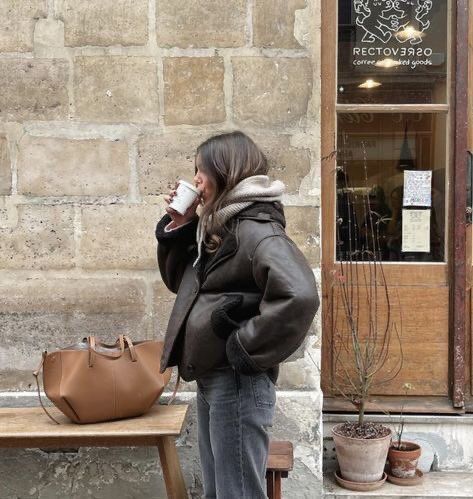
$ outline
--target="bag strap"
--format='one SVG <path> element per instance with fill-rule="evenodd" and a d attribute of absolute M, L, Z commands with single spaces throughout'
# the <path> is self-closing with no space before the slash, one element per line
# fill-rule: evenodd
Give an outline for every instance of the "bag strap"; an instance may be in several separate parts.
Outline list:
<path fill-rule="evenodd" d="M 180 382 L 180 375 L 178 371 L 177 379 L 176 381 L 174 390 L 172 395 L 170 399 L 169 400 L 167 405 L 171 405 L 175 398 L 176 397 Z"/>
<path fill-rule="evenodd" d="M 39 399 L 40 404 L 47 416 L 54 422 L 59 425 L 61 423 L 55 419 L 48 411 L 44 405 L 42 401 L 39 382 L 38 377 L 44 363 L 44 360 L 47 354 L 47 351 L 43 351 L 42 354 L 41 360 L 37 370 L 33 371 L 33 374 L 35 378 L 37 387 L 37 391 Z"/>
<path fill-rule="evenodd" d="M 123 338 L 124 340 L 127 344 L 128 345 L 131 358 L 132 362 L 136 362 L 138 360 L 137 357 L 134 345 L 133 345 L 132 341 L 129 336 L 125 335 L 123 335 Z"/>

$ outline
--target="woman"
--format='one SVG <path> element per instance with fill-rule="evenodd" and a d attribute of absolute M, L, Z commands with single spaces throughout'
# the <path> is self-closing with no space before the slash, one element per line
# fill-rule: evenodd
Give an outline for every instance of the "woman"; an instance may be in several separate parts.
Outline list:
<path fill-rule="evenodd" d="M 319 304 L 313 274 L 302 254 L 284 232 L 285 220 L 280 200 L 285 186 L 280 181 L 270 182 L 266 158 L 253 141 L 240 131 L 211 137 L 197 148 L 195 183 L 201 193 L 201 217 L 195 215 L 199 200 L 182 216 L 168 207 L 156 230 L 159 266 L 164 282 L 177 296 L 167 329 L 161 367 L 162 372 L 169 366 L 178 365 L 180 376 L 186 381 L 197 380 L 198 438 L 205 497 L 223 499 L 265 498 L 265 473 L 269 440 L 267 430 L 273 422 L 278 364 L 287 358 L 303 342 Z M 176 191 L 171 191 L 165 199 L 169 205 Z"/>

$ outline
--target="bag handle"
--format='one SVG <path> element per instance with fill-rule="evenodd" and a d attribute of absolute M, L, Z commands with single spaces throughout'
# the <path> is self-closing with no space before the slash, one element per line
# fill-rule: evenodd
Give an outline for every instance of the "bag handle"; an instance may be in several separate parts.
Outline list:
<path fill-rule="evenodd" d="M 89 362 L 88 360 L 89 367 L 93 367 L 95 359 L 96 354 L 106 357 L 111 358 L 119 358 L 123 355 L 125 348 L 125 344 L 123 335 L 119 335 L 119 337 L 116 343 L 120 344 L 120 353 L 108 353 L 101 351 L 100 352 L 95 349 L 97 344 L 95 335 L 89 335 L 87 339 L 89 349 Z"/>
<path fill-rule="evenodd" d="M 93 367 L 95 360 L 95 354 L 110 358 L 117 359 L 123 355 L 125 351 L 125 342 L 129 349 L 131 360 L 134 362 L 138 361 L 136 353 L 135 348 L 132 341 L 129 336 L 120 334 L 116 343 L 120 344 L 120 353 L 108 353 L 101 351 L 97 351 L 96 347 L 97 345 L 96 337 L 92 335 L 87 337 L 87 341 L 89 346 L 89 367 Z"/>
<path fill-rule="evenodd" d="M 39 382 L 38 378 L 44 363 L 44 360 L 47 354 L 47 351 L 43 351 L 40 363 L 38 367 L 33 373 L 34 376 L 36 381 L 38 395 L 40 404 L 47 416 L 55 423 L 59 425 L 61 423 L 55 419 L 48 411 L 44 405 L 42 401 Z"/>

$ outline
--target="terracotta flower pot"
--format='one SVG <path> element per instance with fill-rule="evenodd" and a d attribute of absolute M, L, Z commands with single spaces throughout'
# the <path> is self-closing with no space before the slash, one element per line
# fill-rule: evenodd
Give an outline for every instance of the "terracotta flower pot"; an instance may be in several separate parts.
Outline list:
<path fill-rule="evenodd" d="M 413 442 L 401 441 L 401 449 L 397 448 L 397 444 L 393 444 L 390 448 L 388 454 L 388 459 L 390 467 L 390 474 L 399 478 L 410 478 L 415 476 L 418 461 L 421 454 L 421 447 Z"/>
<path fill-rule="evenodd" d="M 353 438 L 345 436 L 337 432 L 337 428 L 342 425 L 337 425 L 332 429 L 332 433 L 341 474 L 344 479 L 354 482 L 363 483 L 376 482 L 382 479 L 387 456 L 391 440 L 391 432 L 384 437 L 371 439 Z"/>

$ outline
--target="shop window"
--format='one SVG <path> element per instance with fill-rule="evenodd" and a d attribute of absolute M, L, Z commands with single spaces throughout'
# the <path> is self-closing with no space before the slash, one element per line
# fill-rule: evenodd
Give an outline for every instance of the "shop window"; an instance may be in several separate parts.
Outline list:
<path fill-rule="evenodd" d="M 445 242 L 445 176 L 446 154 L 446 115 L 425 113 L 338 113 L 337 193 L 337 259 L 363 259 L 374 252 L 377 259 L 387 261 L 426 261 L 439 262 L 444 260 Z"/>

